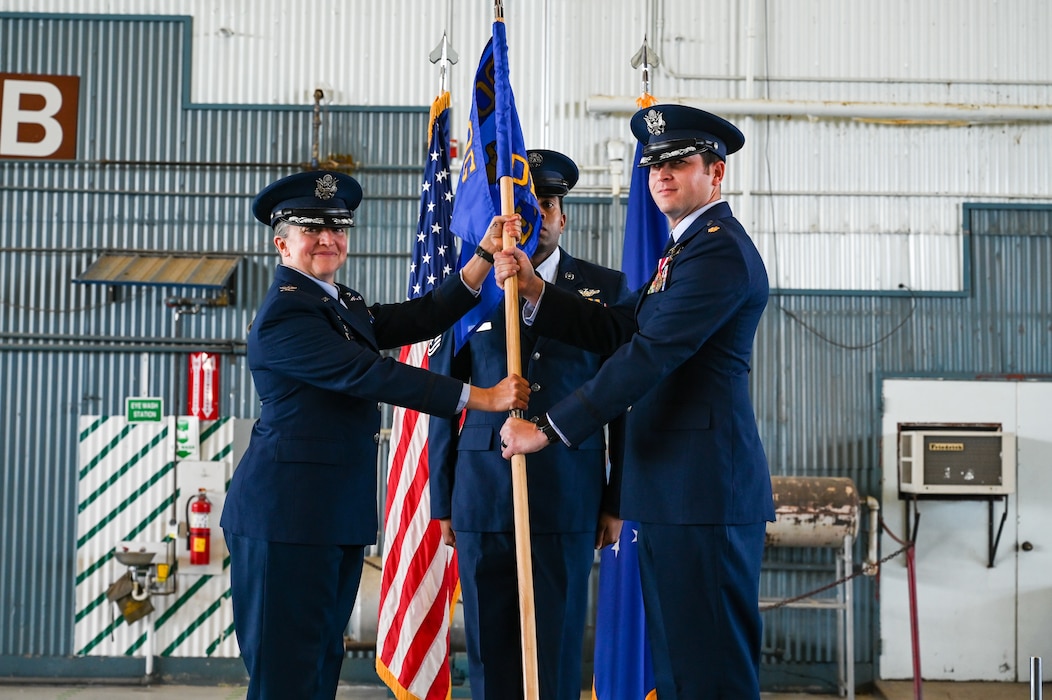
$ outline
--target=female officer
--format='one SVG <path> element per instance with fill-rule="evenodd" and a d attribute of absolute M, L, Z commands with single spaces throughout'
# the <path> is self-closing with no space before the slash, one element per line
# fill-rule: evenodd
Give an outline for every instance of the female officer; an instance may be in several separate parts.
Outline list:
<path fill-rule="evenodd" d="M 231 588 L 236 634 L 249 675 L 248 698 L 330 699 L 335 695 L 344 653 L 343 633 L 356 597 L 366 546 L 375 542 L 377 445 L 380 425 L 379 401 L 424 412 L 450 416 L 464 407 L 495 412 L 526 408 L 529 389 L 522 377 L 510 377 L 491 388 L 480 388 L 384 357 L 379 351 L 437 336 L 476 303 L 476 295 L 491 266 L 491 253 L 498 250 L 502 223 L 517 234 L 517 217 L 496 217 L 478 255 L 460 272 L 426 296 L 401 303 L 366 305 L 361 294 L 334 281 L 347 256 L 347 232 L 363 193 L 358 183 L 346 174 L 320 171 L 291 175 L 268 186 L 253 201 L 254 216 L 274 229 L 274 243 L 281 257 L 274 281 L 254 319 L 248 337 L 248 362 L 262 406 L 248 448 L 233 475 L 221 522 L 231 557 Z"/>

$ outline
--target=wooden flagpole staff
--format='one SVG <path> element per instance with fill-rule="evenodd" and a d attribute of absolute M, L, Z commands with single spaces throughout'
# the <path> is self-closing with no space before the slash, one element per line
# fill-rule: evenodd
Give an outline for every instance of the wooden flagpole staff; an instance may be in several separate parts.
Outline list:
<path fill-rule="evenodd" d="M 511 459 L 514 520 L 514 535 L 516 556 L 522 654 L 524 700 L 537 700 L 539 696 L 539 684 L 532 561 L 532 548 L 530 535 L 529 504 L 525 454 L 514 454 Z M 518 291 L 517 278 L 511 277 L 504 281 L 504 295 L 508 375 L 522 375 L 521 364 Z M 505 176 L 500 178 L 501 210 L 503 215 L 515 213 L 512 177 Z M 516 242 L 508 233 L 504 233 L 503 250 L 516 247 Z M 513 417 L 522 417 L 521 411 L 511 411 Z"/>
<path fill-rule="evenodd" d="M 529 514 L 529 504 L 525 455 L 517 454 L 511 458 L 514 525 L 521 641 L 524 700 L 539 700 L 539 677 L 537 657 L 536 626 Z M 507 368 L 509 375 L 522 375 L 518 291 L 517 279 L 509 278 L 504 285 Z M 515 214 L 514 180 L 510 175 L 501 175 L 499 181 L 501 215 L 506 216 Z M 494 22 L 504 22 L 502 0 L 494 0 Z M 517 242 L 505 231 L 503 237 L 503 251 L 515 247 Z M 512 411 L 511 416 L 522 418 L 522 411 Z"/>

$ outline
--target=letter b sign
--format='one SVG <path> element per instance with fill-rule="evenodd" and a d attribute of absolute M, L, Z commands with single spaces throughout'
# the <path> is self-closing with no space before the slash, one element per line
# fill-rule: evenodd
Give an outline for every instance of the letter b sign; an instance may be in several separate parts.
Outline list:
<path fill-rule="evenodd" d="M 79 77 L 0 73 L 0 158 L 20 158 L 70 160 L 75 159 L 79 90 Z"/>

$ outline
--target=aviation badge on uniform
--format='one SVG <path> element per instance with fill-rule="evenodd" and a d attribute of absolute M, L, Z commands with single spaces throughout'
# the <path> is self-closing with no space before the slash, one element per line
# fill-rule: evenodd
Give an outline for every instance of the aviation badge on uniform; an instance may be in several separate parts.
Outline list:
<path fill-rule="evenodd" d="M 442 342 L 442 335 L 439 335 L 429 341 L 427 348 L 427 356 L 430 357 L 434 356 L 437 351 L 441 348 Z"/>

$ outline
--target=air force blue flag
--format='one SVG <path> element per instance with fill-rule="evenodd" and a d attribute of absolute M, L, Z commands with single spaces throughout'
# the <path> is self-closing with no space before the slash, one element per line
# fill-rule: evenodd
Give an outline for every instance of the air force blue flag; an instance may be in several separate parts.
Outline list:
<path fill-rule="evenodd" d="M 645 622 L 637 549 L 637 522 L 625 520 L 623 524 L 620 542 L 601 550 L 594 658 L 593 696 L 597 700 L 653 700 L 656 696 L 651 657 Z M 649 191 L 649 168 L 633 167 L 627 206 L 622 268 L 631 289 L 638 290 L 649 281 L 663 252 L 669 233 L 667 217 L 659 210 Z M 634 165 L 638 163 L 642 154 L 642 143 L 637 143 Z M 641 102 L 640 107 L 650 106 Z"/>
<path fill-rule="evenodd" d="M 540 221 L 540 211 L 534 191 L 526 150 L 509 77 L 506 31 L 502 19 L 493 23 L 492 38 L 484 49 L 476 75 L 467 140 L 451 225 L 452 230 L 462 241 L 458 267 L 464 267 L 484 235 L 492 217 L 501 213 L 500 179 L 509 176 L 514 186 L 514 209 L 523 218 L 521 246 L 530 256 L 536 248 Z M 480 303 L 454 325 L 455 346 L 458 352 L 476 328 L 490 317 L 502 299 L 502 291 L 493 283 L 492 272 L 482 287 Z"/>
<path fill-rule="evenodd" d="M 622 270 L 626 275 L 629 288 L 636 291 L 649 281 L 663 252 L 669 233 L 667 217 L 659 210 L 649 190 L 649 168 L 633 167 L 626 211 L 626 224 L 623 245 Z M 637 142 L 634 164 L 639 163 L 643 148 L 642 142 Z"/>

